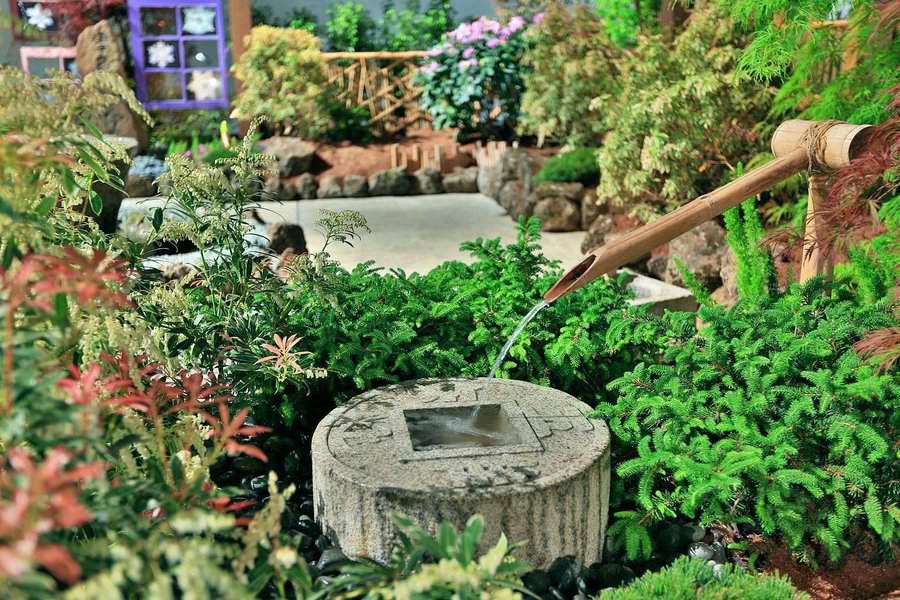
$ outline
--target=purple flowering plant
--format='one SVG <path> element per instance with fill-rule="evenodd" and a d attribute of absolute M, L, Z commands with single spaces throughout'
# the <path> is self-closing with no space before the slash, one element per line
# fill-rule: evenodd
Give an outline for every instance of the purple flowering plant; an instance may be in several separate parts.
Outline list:
<path fill-rule="evenodd" d="M 484 137 L 505 137 L 514 133 L 524 87 L 525 68 L 521 59 L 529 44 L 528 38 L 524 35 L 529 26 L 541 18 L 540 14 L 528 20 L 520 16 L 514 16 L 504 23 L 485 17 L 461 25 L 444 35 L 442 43 L 428 51 L 415 79 L 423 89 L 422 106 L 434 117 L 434 128 L 458 128 L 462 138 L 476 133 Z"/>

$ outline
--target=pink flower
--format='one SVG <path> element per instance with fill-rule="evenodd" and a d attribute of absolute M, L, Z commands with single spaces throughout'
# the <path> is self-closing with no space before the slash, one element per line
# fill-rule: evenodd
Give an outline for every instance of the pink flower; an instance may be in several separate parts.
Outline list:
<path fill-rule="evenodd" d="M 424 74 L 430 74 L 436 71 L 440 67 L 439 63 L 433 61 L 421 67 L 418 71 Z"/>
<path fill-rule="evenodd" d="M 526 25 L 526 20 L 522 17 L 517 15 L 512 17 L 509 21 L 508 26 L 510 33 L 514 33 Z"/>
<path fill-rule="evenodd" d="M 492 49 L 495 48 L 503 43 L 503 40 L 502 40 L 498 38 L 491 38 L 486 42 L 487 47 Z"/>
<path fill-rule="evenodd" d="M 468 47 L 463 51 L 462 55 L 464 59 L 471 59 L 475 52 L 474 48 L 470 47 Z"/>
<path fill-rule="evenodd" d="M 458 68 L 463 71 L 470 67 L 474 67 L 477 66 L 478 62 L 475 58 L 461 61 L 458 64 Z"/>
<path fill-rule="evenodd" d="M 537 12 L 532 18 L 532 23 L 536 25 L 540 23 L 544 18 L 546 13 L 542 12 Z"/>
<path fill-rule="evenodd" d="M 430 57 L 434 57 L 439 56 L 443 53 L 444 49 L 445 48 L 441 46 L 437 46 L 427 51 L 426 55 Z"/>

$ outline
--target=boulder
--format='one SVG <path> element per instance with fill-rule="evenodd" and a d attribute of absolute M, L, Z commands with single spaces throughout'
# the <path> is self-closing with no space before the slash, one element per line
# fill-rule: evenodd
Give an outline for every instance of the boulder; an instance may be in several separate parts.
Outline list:
<path fill-rule="evenodd" d="M 657 278 L 661 280 L 665 277 L 665 274 L 668 267 L 669 257 L 665 254 L 660 254 L 662 255 L 653 256 L 647 260 L 647 272 Z"/>
<path fill-rule="evenodd" d="M 478 185 L 477 181 L 478 175 L 478 167 L 468 167 L 470 168 L 457 169 L 443 178 L 443 186 L 447 193 L 478 193 Z"/>
<path fill-rule="evenodd" d="M 412 192 L 413 186 L 411 180 L 403 168 L 395 168 L 375 173 L 368 180 L 369 191 L 372 196 L 407 195 Z"/>
<path fill-rule="evenodd" d="M 154 183 L 155 178 L 149 175 L 129 172 L 126 182 L 126 193 L 128 197 L 137 198 L 153 196 L 157 194 L 157 189 Z"/>
<path fill-rule="evenodd" d="M 336 176 L 326 176 L 321 178 L 316 196 L 321 199 L 328 198 L 339 198 L 344 197 L 344 192 L 341 178 Z"/>
<path fill-rule="evenodd" d="M 534 188 L 534 192 L 539 199 L 560 197 L 573 202 L 580 203 L 584 190 L 584 186 L 580 183 L 568 183 L 544 182 L 539 184 Z"/>
<path fill-rule="evenodd" d="M 724 257 L 731 252 L 725 241 L 726 230 L 713 221 L 707 221 L 673 240 L 669 245 L 669 252 L 670 258 L 663 281 L 677 285 L 683 285 L 683 279 L 673 257 L 677 257 L 689 271 L 696 275 L 701 284 L 711 291 L 721 286 L 723 281 L 721 273 Z"/>
<path fill-rule="evenodd" d="M 439 194 L 444 192 L 443 180 L 440 171 L 429 167 L 425 167 L 418 170 L 413 174 L 414 182 L 414 193 L 419 194 Z"/>
<path fill-rule="evenodd" d="M 298 138 L 282 136 L 274 136 L 264 141 L 264 152 L 276 158 L 279 175 L 283 178 L 292 177 L 310 171 L 315 155 L 315 145 Z"/>
<path fill-rule="evenodd" d="M 344 178 L 343 183 L 343 193 L 345 197 L 355 198 L 368 196 L 369 189 L 367 180 L 364 176 L 358 175 L 349 175 Z"/>
<path fill-rule="evenodd" d="M 604 244 L 607 236 L 613 230 L 614 226 L 613 220 L 609 215 L 601 214 L 596 217 L 589 227 L 586 235 L 581 245 L 581 249 L 582 253 L 586 254 L 592 250 Z"/>
<path fill-rule="evenodd" d="M 294 186 L 290 185 L 276 174 L 271 174 L 264 184 L 263 191 L 264 198 L 268 200 L 287 201 L 295 199 L 296 189 Z"/>
<path fill-rule="evenodd" d="M 305 237 L 302 227 L 300 225 L 286 222 L 279 222 L 270 226 L 267 232 L 268 241 L 268 249 L 275 254 L 280 255 L 290 248 L 296 254 L 302 254 L 307 252 Z"/>
<path fill-rule="evenodd" d="M 304 173 L 296 178 L 293 183 L 296 197 L 304 200 L 317 198 L 317 191 L 318 187 L 315 179 L 313 175 L 309 173 Z"/>
<path fill-rule="evenodd" d="M 595 189 L 586 189 L 581 196 L 581 229 L 588 230 L 591 225 L 601 213 L 603 209 L 598 203 L 597 195 Z"/>
<path fill-rule="evenodd" d="M 532 195 L 530 196 L 525 192 L 523 182 L 519 180 L 513 180 L 507 182 L 497 197 L 497 201 L 515 221 L 522 217 L 529 217 L 533 215 L 535 203 L 539 200 Z"/>
<path fill-rule="evenodd" d="M 117 73 L 124 79 L 126 75 L 126 58 L 123 46 L 121 33 L 107 20 L 101 20 L 95 24 L 83 29 L 78 36 L 76 43 L 76 56 L 75 61 L 79 74 L 83 77 L 95 71 L 111 71 Z"/>
<path fill-rule="evenodd" d="M 534 209 L 534 215 L 540 219 L 542 231 L 578 231 L 581 222 L 579 204 L 562 197 L 550 197 L 539 200 Z"/>

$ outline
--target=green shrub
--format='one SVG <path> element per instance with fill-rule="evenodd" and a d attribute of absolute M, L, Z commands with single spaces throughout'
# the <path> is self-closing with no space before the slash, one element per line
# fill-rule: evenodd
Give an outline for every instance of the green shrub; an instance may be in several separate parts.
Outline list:
<path fill-rule="evenodd" d="M 329 112 L 331 124 L 321 137 L 326 140 L 333 143 L 345 141 L 364 145 L 370 143 L 373 138 L 372 129 L 369 123 L 371 116 L 369 109 L 365 106 L 348 107 L 342 102 L 335 100 L 325 100 Z"/>
<path fill-rule="evenodd" d="M 649 572 L 626 586 L 600 593 L 599 600 L 808 600 L 810 596 L 796 590 L 787 578 L 781 575 L 752 575 L 739 570 L 732 566 L 724 566 L 717 572 L 704 561 L 682 557 L 669 566 L 657 572 Z"/>
<path fill-rule="evenodd" d="M 250 120 L 259 117 L 265 117 L 269 128 L 278 134 L 314 137 L 328 125 L 328 114 L 322 109 L 321 101 L 327 81 L 325 65 L 320 53 L 318 39 L 303 29 L 282 29 L 266 26 L 253 27 L 247 40 L 246 49 L 237 64 L 232 67 L 235 77 L 242 82 L 242 89 L 234 101 L 233 117 Z"/>
<path fill-rule="evenodd" d="M 399 530 L 398 540 L 393 549 L 387 565 L 381 565 L 364 559 L 342 568 L 342 574 L 334 580 L 329 591 L 340 592 L 351 589 L 367 598 L 376 599 L 409 598 L 459 600 L 479 600 L 486 597 L 509 600 L 521 600 L 522 595 L 516 591 L 522 587 L 516 574 L 527 568 L 512 557 L 515 547 L 510 545 L 502 533 L 496 545 L 481 556 L 477 554 L 484 527 L 484 520 L 479 514 L 470 518 L 463 530 L 458 533 L 452 524 L 444 522 L 437 525 L 437 535 L 433 536 L 404 516 L 394 514 L 393 518 Z"/>
<path fill-rule="evenodd" d="M 850 546 L 856 531 L 867 530 L 888 544 L 895 543 L 900 535 L 897 480 L 900 471 L 893 442 L 900 433 L 900 370 L 883 372 L 862 360 L 852 347 L 870 331 L 899 325 L 897 316 L 884 301 L 863 306 L 847 287 L 814 280 L 806 285 L 793 285 L 781 295 L 741 299 L 734 307 L 704 306 L 698 314 L 705 325 L 698 332 L 693 314 L 672 314 L 667 318 L 670 343 L 662 361 L 644 363 L 609 386 L 620 393 L 617 403 L 603 403 L 596 412 L 606 419 L 615 436 L 616 471 L 627 483 L 618 483 L 621 504 L 608 533 L 626 545 L 629 556 L 649 555 L 651 550 L 646 527 L 659 519 L 678 514 L 705 523 L 744 523 L 756 525 L 768 536 L 781 536 L 795 551 L 820 546 L 833 559 Z"/>
<path fill-rule="evenodd" d="M 371 51 L 378 49 L 375 37 L 375 23 L 371 18 L 362 3 L 351 1 L 336 4 L 328 10 L 329 19 L 325 24 L 325 29 L 332 51 L 351 52 Z"/>
<path fill-rule="evenodd" d="M 637 2 L 633 0 L 594 0 L 594 6 L 597 14 L 604 24 L 609 37 L 618 46 L 625 47 L 635 45 L 640 30 L 651 31 L 656 27 L 655 17 L 662 1 L 674 2 L 672 0 L 639 0 L 640 11 L 635 9 Z"/>
<path fill-rule="evenodd" d="M 601 201 L 610 200 L 629 208 L 633 215 L 648 221 L 661 210 L 668 211 L 721 184 L 731 165 L 749 161 L 764 145 L 754 128 L 765 117 L 771 98 L 770 90 L 738 73 L 736 69 L 743 41 L 727 17 L 714 10 L 706 9 L 694 11 L 685 29 L 671 45 L 658 36 L 643 36 L 631 56 L 622 67 L 623 85 L 618 96 L 604 94 L 595 101 L 606 111 L 606 124 L 610 131 L 599 153 L 601 176 L 598 192 Z"/>
<path fill-rule="evenodd" d="M 440 42 L 443 34 L 454 28 L 456 24 L 454 18 L 452 4 L 449 0 L 430 0 L 423 11 L 420 0 L 406 0 L 405 7 L 402 11 L 395 8 L 392 1 L 388 0 L 384 6 L 384 14 L 379 24 L 380 34 L 379 47 L 386 51 L 420 50 L 433 47 Z"/>
<path fill-rule="evenodd" d="M 580 182 L 587 186 L 596 185 L 599 178 L 599 170 L 596 156 L 597 150 L 593 148 L 579 148 L 559 154 L 546 162 L 536 177 L 537 182 Z"/>
<path fill-rule="evenodd" d="M 571 145 L 599 145 L 605 130 L 603 115 L 591 109 L 591 100 L 601 92 L 615 97 L 618 87 L 620 52 L 609 40 L 602 20 L 585 6 L 579 5 L 573 9 L 554 1 L 530 34 L 531 46 L 522 60 L 531 70 L 525 77 L 525 93 L 522 100 L 521 130 L 537 135 L 539 145 L 548 139 Z"/>
<path fill-rule="evenodd" d="M 419 69 L 415 80 L 422 88 L 421 105 L 433 117 L 435 129 L 458 128 L 462 137 L 476 132 L 484 137 L 511 135 L 516 129 L 522 95 L 524 91 L 522 58 L 528 43 L 524 34 L 527 24 L 526 19 L 515 15 L 505 24 L 483 17 L 470 23 L 464 23 L 446 35 L 443 44 L 430 50 L 423 66 Z"/>

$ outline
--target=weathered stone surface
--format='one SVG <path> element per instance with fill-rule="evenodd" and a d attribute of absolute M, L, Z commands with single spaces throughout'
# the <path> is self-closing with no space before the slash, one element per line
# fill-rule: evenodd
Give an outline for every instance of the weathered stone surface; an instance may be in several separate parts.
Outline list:
<path fill-rule="evenodd" d="M 76 56 L 75 60 L 79 73 L 83 77 L 93 72 L 102 70 L 115 72 L 125 79 L 126 73 L 125 67 L 126 61 L 121 34 L 108 20 L 101 20 L 95 24 L 87 27 L 79 34 L 76 43 Z"/>
<path fill-rule="evenodd" d="M 92 189 L 101 199 L 102 206 L 100 214 L 94 214 L 90 206 L 85 213 L 95 220 L 103 233 L 113 234 L 118 226 L 118 214 L 125 194 L 112 186 L 98 180 L 93 183 Z M 128 166 L 122 161 L 114 161 L 109 172 L 127 178 Z M 80 212 L 82 210 L 79 206 L 76 211 Z"/>
<path fill-rule="evenodd" d="M 584 190 L 584 186 L 580 183 L 568 183 L 544 182 L 537 185 L 534 189 L 534 193 L 541 199 L 561 197 L 570 201 L 580 203 Z"/>
<path fill-rule="evenodd" d="M 586 254 L 595 248 L 604 244 L 607 235 L 613 230 L 614 224 L 612 218 L 608 215 L 602 214 L 597 216 L 591 224 L 583 241 L 581 247 L 581 251 Z"/>
<path fill-rule="evenodd" d="M 157 189 L 154 183 L 155 178 L 149 175 L 129 173 L 126 182 L 126 192 L 128 197 L 146 197 L 156 195 Z"/>
<path fill-rule="evenodd" d="M 716 289 L 722 285 L 722 279 L 721 272 L 724 256 L 731 253 L 725 241 L 726 230 L 713 221 L 707 221 L 672 241 L 669 245 L 670 259 L 664 280 L 677 285 L 683 284 L 683 279 L 675 261 L 670 257 L 677 257 L 698 279 L 708 289 Z"/>
<path fill-rule="evenodd" d="M 534 206 L 538 200 L 533 195 L 529 196 L 525 191 L 523 182 L 520 180 L 513 180 L 507 182 L 497 197 L 497 201 L 509 214 L 514 220 L 518 220 L 521 216 L 530 217 L 534 211 Z"/>
<path fill-rule="evenodd" d="M 478 187 L 477 181 L 478 173 L 478 167 L 468 167 L 470 168 L 458 169 L 444 177 L 443 182 L 444 189 L 449 193 L 478 193 Z"/>
<path fill-rule="evenodd" d="M 334 176 L 326 176 L 321 178 L 316 196 L 321 199 L 328 198 L 337 198 L 344 197 L 344 192 L 341 178 Z"/>
<path fill-rule="evenodd" d="M 562 197 L 550 197 L 541 200 L 534 206 L 534 215 L 541 220 L 541 227 L 543 231 L 577 231 L 580 226 L 580 208 L 577 203 Z"/>
<path fill-rule="evenodd" d="M 276 174 L 272 174 L 264 183 L 263 191 L 266 198 L 271 200 L 286 201 L 293 200 L 296 196 L 296 188 L 280 177 Z"/>
<path fill-rule="evenodd" d="M 294 182 L 294 186 L 296 191 L 295 196 L 304 200 L 317 198 L 317 184 L 313 175 L 309 173 L 304 173 L 297 177 Z"/>
<path fill-rule="evenodd" d="M 717 303 L 729 306 L 733 305 L 738 299 L 737 278 L 737 268 L 736 259 L 733 252 L 729 249 L 724 253 L 720 270 L 720 275 L 722 282 L 722 286 L 713 292 L 712 297 Z"/>
<path fill-rule="evenodd" d="M 647 272 L 655 277 L 660 279 L 664 278 L 668 267 L 669 258 L 668 255 L 658 255 L 652 257 L 647 260 Z"/>
<path fill-rule="evenodd" d="M 440 172 L 432 168 L 426 167 L 418 170 L 413 174 L 414 180 L 414 194 L 439 194 L 444 192 L 443 179 Z"/>
<path fill-rule="evenodd" d="M 630 278 L 627 284 L 628 289 L 633 293 L 634 297 L 628 300 L 629 305 L 649 305 L 650 312 L 661 315 L 665 310 L 678 311 L 695 311 L 698 307 L 695 299 L 689 290 L 648 277 L 626 269 L 621 271 L 629 274 Z"/>
<path fill-rule="evenodd" d="M 395 168 L 376 173 L 369 178 L 368 182 L 370 195 L 375 196 L 400 195 L 407 195 L 412 192 L 413 187 L 411 179 L 403 168 Z"/>
<path fill-rule="evenodd" d="M 277 159 L 277 163 L 279 175 L 284 178 L 298 175 L 309 171 L 315 156 L 315 145 L 298 138 L 282 136 L 274 136 L 264 141 L 264 153 L 272 155 Z"/>
<path fill-rule="evenodd" d="M 302 227 L 296 224 L 284 222 L 279 222 L 270 226 L 267 232 L 268 242 L 268 249 L 274 253 L 280 255 L 290 248 L 296 254 L 302 254 L 307 252 L 305 237 Z"/>
<path fill-rule="evenodd" d="M 160 267 L 160 275 L 164 281 L 173 281 L 182 279 L 191 273 L 193 268 L 180 262 L 174 262 L 172 263 L 166 263 Z"/>
<path fill-rule="evenodd" d="M 597 195 L 595 189 L 585 189 L 581 196 L 581 229 L 588 230 L 596 218 L 600 215 L 603 210 L 601 206 L 597 203 Z"/>
<path fill-rule="evenodd" d="M 604 422 L 585 418 L 590 407 L 563 392 L 523 382 L 495 379 L 419 380 L 381 388 L 360 395 L 330 413 L 317 427 L 312 442 L 314 503 L 316 519 L 346 554 L 386 561 L 396 533 L 390 514 L 399 511 L 432 530 L 439 521 L 449 521 L 460 528 L 476 512 L 486 517 L 481 551 L 495 544 L 502 530 L 509 540 L 526 540 L 516 557 L 536 567 L 545 567 L 557 556 L 574 555 L 587 565 L 601 558 L 607 519 L 610 476 L 609 432 Z M 477 432 L 460 437 L 442 428 L 441 414 L 470 422 Z"/>
<path fill-rule="evenodd" d="M 368 196 L 369 191 L 367 179 L 363 176 L 357 175 L 349 175 L 344 178 L 343 185 L 343 193 L 345 197 L 355 198 Z"/>

